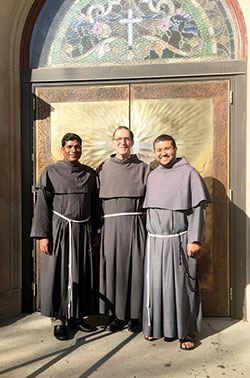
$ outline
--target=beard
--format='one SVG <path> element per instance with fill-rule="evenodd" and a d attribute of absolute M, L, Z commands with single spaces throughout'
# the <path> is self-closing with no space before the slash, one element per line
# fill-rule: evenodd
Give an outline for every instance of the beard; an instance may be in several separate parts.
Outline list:
<path fill-rule="evenodd" d="M 167 164 L 164 164 L 159 161 L 159 165 L 160 165 L 165 168 L 167 169 L 172 168 L 172 167 L 175 163 L 177 159 L 176 158 L 175 156 L 174 158 L 170 160 Z"/>

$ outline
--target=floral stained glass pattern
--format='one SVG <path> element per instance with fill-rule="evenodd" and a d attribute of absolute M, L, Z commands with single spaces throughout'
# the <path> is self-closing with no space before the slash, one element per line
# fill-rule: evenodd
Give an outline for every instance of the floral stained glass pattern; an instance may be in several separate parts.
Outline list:
<path fill-rule="evenodd" d="M 73 1 L 65 0 L 56 7 L 57 0 L 54 0 L 53 13 L 49 12 L 52 1 L 47 0 L 43 11 L 40 15 L 33 34 L 31 56 L 33 51 L 33 66 L 83 66 L 156 63 L 160 62 L 196 60 L 216 60 L 237 59 L 237 36 L 233 22 L 225 0 L 131 0 L 127 1 L 119 0 L 77 0 Z M 45 16 L 54 13 L 55 17 L 46 23 Z M 45 30 L 47 24 L 47 34 L 39 37 L 39 30 Z M 43 40 L 43 46 L 39 46 Z"/>

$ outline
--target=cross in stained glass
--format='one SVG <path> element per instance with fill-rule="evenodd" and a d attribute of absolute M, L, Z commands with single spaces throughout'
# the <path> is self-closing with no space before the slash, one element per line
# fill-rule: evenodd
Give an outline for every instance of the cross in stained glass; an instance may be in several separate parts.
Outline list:
<path fill-rule="evenodd" d="M 128 26 L 128 43 L 130 48 L 132 48 L 133 40 L 133 24 L 136 23 L 141 22 L 142 20 L 142 18 L 133 18 L 133 13 L 131 9 L 129 9 L 128 12 L 128 17 L 127 19 L 123 19 L 119 21 L 119 22 L 123 24 L 127 24 Z"/>

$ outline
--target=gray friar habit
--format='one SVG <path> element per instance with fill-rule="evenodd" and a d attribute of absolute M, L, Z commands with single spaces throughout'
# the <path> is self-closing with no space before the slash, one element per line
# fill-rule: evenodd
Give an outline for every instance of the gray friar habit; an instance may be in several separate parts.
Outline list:
<path fill-rule="evenodd" d="M 95 216 L 97 219 L 98 197 L 97 176 L 94 170 L 87 166 L 79 163 L 73 164 L 66 161 L 60 161 L 47 167 L 42 173 L 36 187 L 37 199 L 31 235 L 35 239 L 48 238 L 51 242 L 51 249 L 49 255 L 42 253 L 42 263 L 40 279 L 40 303 L 41 311 L 44 315 L 52 317 L 80 318 L 93 312 L 92 286 L 93 282 L 93 268 L 90 247 L 90 230 L 95 228 Z"/>
<path fill-rule="evenodd" d="M 127 160 L 120 160 L 113 155 L 98 168 L 100 182 L 100 196 L 102 204 L 103 214 L 103 224 L 101 237 L 100 260 L 100 313 L 115 314 L 118 319 L 124 320 L 127 318 L 132 318 L 136 319 L 141 318 L 143 289 L 143 266 L 145 246 L 145 223 L 142 208 L 145 192 L 147 178 L 151 168 L 145 163 L 138 159 L 136 155 L 131 155 Z"/>
<path fill-rule="evenodd" d="M 184 158 L 178 158 L 170 168 L 160 166 L 149 174 L 145 199 L 143 207 L 147 209 L 147 222 L 146 226 L 148 232 L 145 262 L 143 317 L 143 329 L 144 335 L 159 338 L 163 336 L 169 338 L 183 338 L 188 334 L 200 330 L 201 316 L 201 303 L 199 283 L 197 276 L 197 256 L 188 257 L 186 250 L 187 243 L 197 242 L 201 243 L 205 224 L 205 216 L 207 203 L 211 202 L 210 196 L 204 181 L 197 171 Z"/>

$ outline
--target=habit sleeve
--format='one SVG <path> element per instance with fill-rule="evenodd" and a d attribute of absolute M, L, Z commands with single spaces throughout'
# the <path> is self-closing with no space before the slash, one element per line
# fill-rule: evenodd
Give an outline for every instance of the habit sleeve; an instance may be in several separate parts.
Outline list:
<path fill-rule="evenodd" d="M 190 243 L 197 242 L 202 243 L 204 229 L 205 225 L 206 217 L 206 203 L 205 201 L 200 203 L 200 205 L 194 208 L 192 208 L 192 210 L 188 216 L 187 215 L 188 221 L 188 243 Z"/>
<path fill-rule="evenodd" d="M 50 192 L 44 189 L 38 189 L 37 192 L 37 197 L 32 228 L 31 233 L 31 237 L 38 239 L 45 238 L 51 238 L 51 209 L 50 205 L 51 201 L 51 196 Z"/>

